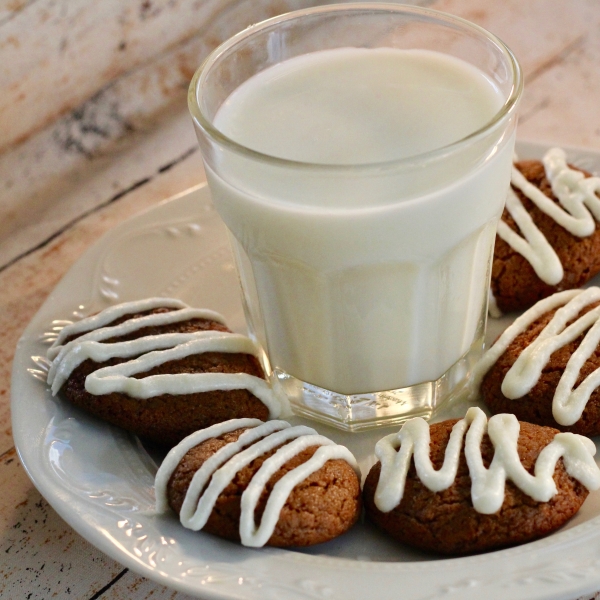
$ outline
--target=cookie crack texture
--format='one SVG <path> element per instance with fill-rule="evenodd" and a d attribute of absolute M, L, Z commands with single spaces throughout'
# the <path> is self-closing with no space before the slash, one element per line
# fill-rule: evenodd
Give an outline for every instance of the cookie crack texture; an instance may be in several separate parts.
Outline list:
<path fill-rule="evenodd" d="M 343 533 L 357 521 L 360 515 L 361 503 L 360 484 L 351 466 L 342 459 L 330 459 L 320 468 L 294 487 L 283 507 L 268 545 L 281 547 L 306 546 L 327 541 Z M 202 531 L 236 541 L 240 541 L 239 524 L 241 513 L 241 498 L 253 477 L 267 459 L 275 454 L 283 445 L 259 456 L 236 473 L 233 479 L 220 494 Z M 214 438 L 189 451 L 184 457 L 171 477 L 168 488 L 169 504 L 176 513 L 180 512 L 184 497 L 193 475 L 209 457 L 226 444 L 236 441 L 244 430 L 231 433 L 223 440 Z M 259 526 L 270 494 L 276 483 L 287 473 L 310 459 L 317 450 L 319 446 L 310 446 L 285 463 L 269 480 L 259 498 L 254 516 L 255 526 Z"/>
<path fill-rule="evenodd" d="M 543 536 L 557 529 L 576 513 L 589 493 L 585 487 L 567 474 L 562 459 L 558 461 L 553 476 L 558 492 L 549 502 L 537 502 L 517 488 L 509 479 L 506 483 L 505 497 L 500 510 L 493 514 L 476 513 L 471 501 L 471 480 L 463 450 L 460 457 L 457 475 L 453 484 L 442 492 L 432 492 L 419 481 L 413 461 L 409 467 L 404 495 L 399 505 L 388 513 L 380 512 L 375 505 L 374 498 L 382 464 L 377 463 L 368 474 L 364 488 L 364 500 L 367 517 L 379 528 L 400 542 L 437 553 L 456 555 L 475 553 L 523 543 Z M 540 451 L 553 440 L 558 430 L 520 422 L 518 450 L 522 465 L 532 474 Z M 430 425 L 430 457 L 435 469 L 441 468 L 452 427 L 456 420 Z M 489 466 L 494 454 L 494 448 L 487 434 L 483 437 L 481 448 L 485 466 Z"/>

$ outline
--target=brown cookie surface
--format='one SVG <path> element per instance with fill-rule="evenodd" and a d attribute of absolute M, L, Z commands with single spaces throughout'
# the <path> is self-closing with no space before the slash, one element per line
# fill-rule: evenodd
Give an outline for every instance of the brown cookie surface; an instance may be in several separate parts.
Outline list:
<path fill-rule="evenodd" d="M 403 497 L 399 505 L 388 513 L 383 513 L 375 506 L 374 497 L 382 465 L 378 462 L 368 474 L 364 488 L 364 500 L 367 517 L 386 533 L 401 542 L 423 549 L 446 554 L 458 555 L 491 550 L 523 543 L 539 538 L 558 529 L 579 510 L 588 493 L 585 487 L 567 474 L 561 459 L 557 464 L 553 477 L 559 492 L 548 502 L 537 502 L 520 490 L 510 481 L 506 482 L 504 503 L 497 513 L 489 515 L 476 512 L 471 502 L 471 481 L 465 457 L 462 450 L 456 480 L 448 489 L 435 493 L 426 488 L 417 477 L 413 461 L 408 473 Z M 518 452 L 523 465 L 531 474 L 540 451 L 553 440 L 556 430 L 527 423 L 520 423 L 521 428 L 518 443 Z M 430 457 L 435 469 L 441 468 L 452 427 L 456 420 L 430 425 L 431 438 Z M 493 446 L 487 434 L 483 437 L 481 449 L 485 466 L 489 468 L 494 452 Z"/>
<path fill-rule="evenodd" d="M 352 467 L 343 459 L 329 460 L 320 468 L 294 487 L 280 513 L 277 524 L 267 545 L 281 547 L 308 546 L 328 541 L 346 532 L 358 519 L 361 509 L 360 483 Z M 240 541 L 239 524 L 241 509 L 241 497 L 254 475 L 265 461 L 278 450 L 275 449 L 260 456 L 239 471 L 219 496 L 203 531 L 235 541 Z M 187 452 L 171 476 L 167 489 L 167 497 L 170 506 L 178 515 L 193 475 L 207 459 L 225 445 L 236 441 L 245 429 L 240 429 L 206 441 Z M 285 474 L 310 459 L 318 447 L 310 446 L 288 461 L 270 478 L 260 497 L 255 514 L 255 522 L 259 524 L 272 488 Z"/>
<path fill-rule="evenodd" d="M 600 230 L 598 226 L 591 236 L 581 238 L 573 235 L 540 210 L 536 205 L 519 190 L 513 187 L 515 192 L 539 229 L 555 250 L 564 268 L 564 277 L 556 286 L 545 284 L 536 274 L 529 262 L 506 242 L 497 235 L 495 244 L 491 282 L 491 290 L 501 311 L 506 312 L 526 309 L 541 299 L 558 291 L 580 287 L 600 271 Z M 558 201 L 553 194 L 542 163 L 534 159 L 515 163 L 516 167 L 527 179 L 558 205 Z M 512 229 L 521 234 L 514 220 L 505 208 L 502 218 Z M 588 172 L 582 171 L 586 176 L 590 176 Z"/>
<path fill-rule="evenodd" d="M 85 379 L 89 374 L 101 368 L 118 364 L 130 359 L 114 358 L 100 364 L 88 359 L 76 368 L 62 387 L 61 392 L 67 400 L 97 417 L 131 432 L 148 441 L 163 446 L 173 446 L 192 432 L 229 419 L 247 417 L 265 420 L 269 417 L 269 409 L 248 390 L 240 389 L 223 391 L 219 390 L 180 395 L 163 394 L 147 399 L 132 398 L 124 393 L 94 395 L 85 390 Z M 187 373 L 246 373 L 264 379 L 265 375 L 256 357 L 249 354 L 218 352 L 207 352 L 162 364 L 134 377 L 141 378 L 152 375 Z M 180 322 L 143 328 L 124 336 L 107 339 L 104 343 L 122 342 L 145 336 L 167 333 L 189 333 L 208 330 L 229 331 L 223 324 L 212 320 L 194 318 Z M 145 315 L 165 312 L 170 309 L 155 309 L 144 313 L 128 315 L 106 326 L 113 326 L 130 319 Z"/>
<path fill-rule="evenodd" d="M 586 332 L 552 354 L 543 369 L 539 380 L 530 392 L 520 398 L 512 400 L 505 397 L 501 389 L 505 376 L 525 348 L 531 344 L 553 317 L 556 311 L 550 311 L 543 315 L 515 339 L 486 374 L 481 385 L 481 396 L 492 413 L 512 413 L 520 420 L 556 428 L 560 430 L 591 436 L 600 435 L 600 392 L 598 388 L 593 391 L 580 419 L 571 426 L 564 426 L 557 423 L 552 413 L 552 405 L 556 388 L 569 360 L 581 343 Z M 598 346 L 584 364 L 575 383 L 575 388 L 589 375 L 600 367 L 600 349 Z M 600 303 L 593 303 L 580 312 L 581 316 Z"/>

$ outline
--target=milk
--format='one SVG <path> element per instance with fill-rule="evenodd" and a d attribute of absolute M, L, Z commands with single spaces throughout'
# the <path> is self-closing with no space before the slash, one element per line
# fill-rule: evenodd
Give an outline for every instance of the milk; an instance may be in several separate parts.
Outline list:
<path fill-rule="evenodd" d="M 238 242 L 245 292 L 258 295 L 259 309 L 248 316 L 273 365 L 299 379 L 344 395 L 395 389 L 438 379 L 480 340 L 483 333 L 491 248 L 507 189 L 514 141 L 512 129 L 495 143 L 488 134 L 449 156 L 432 156 L 415 167 L 410 158 L 451 144 L 486 126 L 502 106 L 502 95 L 482 73 L 463 61 L 432 51 L 416 50 L 344 48 L 317 52 L 290 59 L 254 75 L 230 95 L 215 117 L 216 129 L 258 154 L 235 152 L 223 146 L 205 165 L 215 205 Z"/>

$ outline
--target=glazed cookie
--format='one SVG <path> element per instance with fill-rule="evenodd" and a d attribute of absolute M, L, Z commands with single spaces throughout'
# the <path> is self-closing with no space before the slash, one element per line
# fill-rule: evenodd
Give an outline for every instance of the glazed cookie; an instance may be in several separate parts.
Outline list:
<path fill-rule="evenodd" d="M 313 429 L 303 426 L 293 427 L 283 421 L 271 421 L 267 423 L 249 419 L 229 421 L 192 434 L 169 452 L 156 475 L 156 492 L 157 512 L 162 513 L 171 507 L 185 527 L 210 533 L 254 547 L 266 545 L 284 547 L 313 545 L 333 539 L 348 530 L 357 520 L 361 512 L 360 475 L 356 461 L 349 450 L 320 435 Z"/>
<path fill-rule="evenodd" d="M 491 288 L 492 298 L 499 310 L 503 312 L 526 309 L 539 300 L 557 291 L 580 287 L 600 271 L 600 230 L 597 223 L 600 219 L 600 199 L 596 194 L 600 189 L 600 178 L 567 165 L 564 150 L 553 148 L 545 155 L 542 161 L 527 160 L 516 163 L 513 168 L 510 189 L 503 215 L 498 227 L 492 269 Z"/>
<path fill-rule="evenodd" d="M 190 308 L 178 300 L 159 298 L 121 304 L 65 327 L 47 353 L 52 362 L 47 378 L 53 394 L 61 393 L 67 400 L 100 418 L 134 433 L 146 440 L 165 446 L 172 446 L 194 431 L 233 418 L 247 417 L 265 419 L 280 416 L 284 396 L 275 393 L 265 380 L 265 375 L 256 355 L 256 347 L 249 338 L 230 332 L 219 314 L 212 311 Z"/>
<path fill-rule="evenodd" d="M 593 437 L 600 434 L 600 310 L 600 288 L 592 287 L 585 290 L 570 290 L 558 293 L 539 302 L 520 317 L 505 331 L 475 367 L 473 386 L 480 389 L 484 401 L 493 413 L 508 412 L 515 414 L 519 419 Z"/>
<path fill-rule="evenodd" d="M 385 437 L 377 443 L 375 452 L 379 461 L 368 474 L 364 488 L 364 498 L 367 517 L 384 531 L 399 541 L 427 550 L 456 555 L 485 551 L 525 543 L 557 530 L 579 510 L 590 489 L 600 488 L 600 472 L 593 458 L 596 445 L 584 437 L 518 421 L 513 415 L 496 415 L 488 421 L 482 410 L 473 406 L 462 420 L 446 421 L 429 426 L 422 418 L 410 419 L 398 433 Z"/>

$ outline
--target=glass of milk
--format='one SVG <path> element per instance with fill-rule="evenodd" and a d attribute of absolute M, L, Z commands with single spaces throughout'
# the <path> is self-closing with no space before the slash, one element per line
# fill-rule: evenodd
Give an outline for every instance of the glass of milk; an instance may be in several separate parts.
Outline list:
<path fill-rule="evenodd" d="M 202 151 L 213 202 L 231 232 L 249 330 L 264 351 L 264 363 L 273 381 L 287 392 L 295 412 L 350 431 L 395 424 L 414 416 L 430 417 L 439 405 L 458 395 L 482 350 L 493 245 L 509 182 L 516 123 L 516 109 L 522 89 L 522 75 L 515 57 L 497 37 L 462 19 L 428 9 L 398 5 L 367 3 L 323 6 L 286 14 L 246 29 L 216 49 L 195 74 L 189 89 L 189 104 Z"/>

